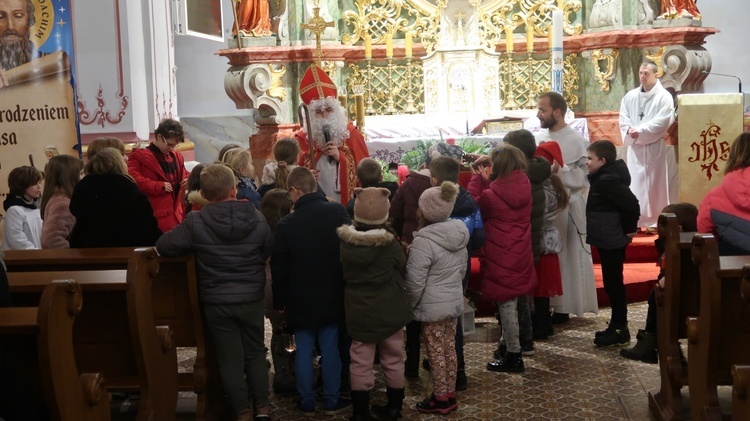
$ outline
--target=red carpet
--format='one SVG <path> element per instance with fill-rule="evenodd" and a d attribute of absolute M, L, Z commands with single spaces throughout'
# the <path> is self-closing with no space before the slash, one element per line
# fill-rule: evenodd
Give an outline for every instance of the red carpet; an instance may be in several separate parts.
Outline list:
<path fill-rule="evenodd" d="M 624 278 L 627 294 L 628 303 L 646 301 L 660 270 L 656 264 L 658 254 L 654 245 L 654 240 L 658 237 L 655 235 L 638 234 L 626 250 L 626 261 L 624 267 Z M 609 300 L 603 288 L 601 270 L 597 252 L 593 248 L 592 255 L 594 263 L 594 273 L 597 290 L 597 297 L 600 308 L 609 306 Z M 491 302 L 478 302 L 477 307 L 477 316 L 492 316 L 495 310 Z M 470 287 L 477 284 L 477 279 L 479 275 L 479 262 L 477 258 L 473 258 L 471 268 L 471 278 L 469 283 Z"/>

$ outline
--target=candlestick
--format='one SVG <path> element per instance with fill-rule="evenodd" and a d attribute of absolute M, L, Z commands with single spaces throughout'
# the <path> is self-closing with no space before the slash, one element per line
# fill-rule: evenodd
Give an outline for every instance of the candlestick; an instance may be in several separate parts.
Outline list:
<path fill-rule="evenodd" d="M 410 58 L 412 57 L 413 49 L 413 37 L 412 32 L 408 31 L 405 35 L 405 57 Z"/>
<path fill-rule="evenodd" d="M 386 36 L 385 40 L 386 46 L 386 58 L 392 58 L 393 56 L 393 37 L 391 33 L 387 33 Z"/>
<path fill-rule="evenodd" d="M 368 34 L 364 39 L 365 59 L 371 59 L 372 57 L 372 39 Z"/>
<path fill-rule="evenodd" d="M 527 23 L 526 31 L 527 51 L 529 52 L 534 51 L 534 31 L 533 26 L 529 23 Z"/>
<path fill-rule="evenodd" d="M 509 27 L 505 27 L 506 45 L 506 52 L 510 53 L 513 52 L 514 48 L 513 31 L 513 29 Z"/>

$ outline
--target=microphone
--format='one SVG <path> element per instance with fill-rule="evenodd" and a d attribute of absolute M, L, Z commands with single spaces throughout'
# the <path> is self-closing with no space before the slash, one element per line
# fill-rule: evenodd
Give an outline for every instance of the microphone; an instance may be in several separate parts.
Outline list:
<path fill-rule="evenodd" d="M 331 126 L 327 124 L 322 126 L 322 130 L 326 145 L 331 142 L 330 127 Z M 329 164 L 334 162 L 334 158 L 332 156 L 328 156 L 328 160 Z"/>
<path fill-rule="evenodd" d="M 715 75 L 724 77 L 728 77 L 737 79 L 739 83 L 739 93 L 743 94 L 742 86 L 742 82 L 739 76 L 719 73 L 709 72 L 704 70 L 703 72 L 702 70 L 702 74 L 709 75 Z"/>

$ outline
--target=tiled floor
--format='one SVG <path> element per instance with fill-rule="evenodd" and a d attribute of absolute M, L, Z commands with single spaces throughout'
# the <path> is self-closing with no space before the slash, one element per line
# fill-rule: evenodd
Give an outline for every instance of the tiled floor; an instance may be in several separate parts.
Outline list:
<path fill-rule="evenodd" d="M 469 378 L 469 390 L 458 393 L 459 410 L 448 416 L 420 415 L 413 406 L 427 394 L 430 381 L 429 373 L 421 369 L 420 379 L 407 382 L 403 419 L 534 420 L 649 420 L 646 392 L 659 387 L 658 366 L 635 362 L 620 358 L 618 347 L 599 349 L 593 346 L 593 332 L 604 328 L 609 317 L 609 309 L 603 309 L 600 314 L 578 318 L 573 316 L 567 324 L 556 326 L 556 334 L 547 341 L 536 342 L 536 355 L 524 358 L 526 372 L 522 374 L 510 374 L 487 372 L 485 366 L 497 345 L 499 330 L 493 318 L 478 318 L 476 333 L 466 337 L 466 367 Z M 298 420 L 304 417 L 294 409 L 294 396 L 271 395 L 274 420 Z M 643 327 L 647 307 L 646 303 L 629 305 L 630 326 L 634 345 L 637 329 Z M 189 393 L 179 399 L 180 420 L 193 419 L 195 401 Z M 378 374 L 376 387 L 371 399 L 376 403 L 385 402 L 383 376 Z M 182 350 L 180 354 L 181 366 L 190 367 L 192 355 L 191 350 Z M 348 419 L 349 415 L 336 417 L 325 416 L 321 414 L 311 419 L 340 420 Z M 113 408 L 114 419 L 120 420 L 131 419 Z"/>

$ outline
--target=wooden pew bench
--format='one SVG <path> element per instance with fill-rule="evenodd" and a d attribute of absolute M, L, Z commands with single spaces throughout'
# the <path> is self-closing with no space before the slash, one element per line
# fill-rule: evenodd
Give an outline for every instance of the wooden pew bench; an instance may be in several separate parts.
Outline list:
<path fill-rule="evenodd" d="M 735 256 L 719 257 L 717 241 L 711 234 L 696 234 L 693 239 L 693 261 L 698 265 L 700 273 L 700 315 L 688 318 L 688 379 L 693 420 L 721 420 L 722 416 L 719 404 L 717 385 L 732 385 L 731 372 L 733 365 L 750 365 L 750 305 L 740 294 L 743 276 L 743 268 L 750 263 L 750 256 Z"/>
<path fill-rule="evenodd" d="M 104 378 L 100 373 L 80 373 L 74 357 L 73 326 L 82 306 L 82 296 L 80 286 L 73 280 L 57 280 L 49 283 L 44 289 L 37 307 L 20 307 L 0 308 L 0 343 L 19 375 L 30 383 L 30 392 L 42 397 L 50 419 L 65 421 L 105 421 L 110 419 L 110 410 L 108 396 L 103 386 Z"/>
<path fill-rule="evenodd" d="M 744 420 L 750 420 L 750 365 L 735 365 L 732 370 L 733 382 L 733 392 L 732 415 L 733 420 L 737 421 Z M 746 304 L 750 304 L 750 266 L 746 265 L 743 269 L 743 274 L 741 283 L 740 294 Z M 750 320 L 746 320 L 745 323 L 750 323 Z"/>
<path fill-rule="evenodd" d="M 659 236 L 664 240 L 665 252 L 665 278 L 664 287 L 655 284 L 655 291 L 657 310 L 657 343 L 661 386 L 657 393 L 649 392 L 649 408 L 654 419 L 662 421 L 674 421 L 683 419 L 683 410 L 681 402 L 681 389 L 688 384 L 688 374 L 680 349 L 680 339 L 687 339 L 687 318 L 698 314 L 699 310 L 700 280 L 698 268 L 693 262 L 691 254 L 693 233 L 681 233 L 677 217 L 673 214 L 662 214 L 658 221 Z"/>
<path fill-rule="evenodd" d="M 152 310 L 156 325 L 169 326 L 173 333 L 173 342 L 176 347 L 194 347 L 197 351 L 192 373 L 178 373 L 178 390 L 195 392 L 197 397 L 196 420 L 210 420 L 219 419 L 227 406 L 223 398 L 218 371 L 204 327 L 198 297 L 197 282 L 194 257 L 191 253 L 182 256 L 172 257 L 157 256 L 158 271 L 154 276 L 151 292 Z M 33 253 L 29 251 L 5 251 L 5 261 L 9 274 L 25 271 L 70 271 L 123 270 L 127 269 L 129 258 L 133 250 L 129 248 L 104 248 L 98 249 L 38 250 Z"/>
<path fill-rule="evenodd" d="M 36 266 L 37 271 L 29 271 L 30 267 L 24 267 L 20 273 L 17 266 L 9 265 L 8 277 L 14 303 L 32 305 L 38 301 L 40 292 L 55 279 L 75 279 L 80 285 L 86 304 L 77 319 L 73 331 L 76 361 L 81 371 L 100 371 L 107 377 L 106 387 L 110 391 L 141 391 L 137 420 L 174 420 L 177 402 L 177 365 L 176 352 L 170 327 L 161 325 L 154 319 L 152 297 L 153 279 L 159 267 L 158 257 L 153 249 L 131 249 L 125 269 L 65 270 L 45 271 L 44 265 Z"/>

